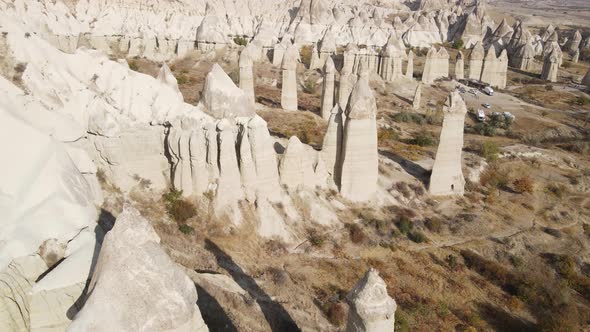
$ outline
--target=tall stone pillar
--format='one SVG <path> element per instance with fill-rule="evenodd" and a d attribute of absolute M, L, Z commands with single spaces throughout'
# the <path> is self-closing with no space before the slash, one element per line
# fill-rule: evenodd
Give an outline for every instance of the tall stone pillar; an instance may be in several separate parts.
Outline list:
<path fill-rule="evenodd" d="M 455 78 L 456 80 L 460 80 L 464 79 L 464 59 L 463 54 L 460 50 L 456 56 L 455 69 Z"/>
<path fill-rule="evenodd" d="M 433 83 L 436 77 L 436 66 L 437 50 L 433 45 L 429 50 L 426 57 L 424 68 L 422 75 L 422 80 L 425 84 L 429 84 Z"/>
<path fill-rule="evenodd" d="M 418 84 L 416 88 L 413 100 L 412 107 L 415 110 L 419 110 L 420 106 L 422 85 L 419 81 Z"/>
<path fill-rule="evenodd" d="M 253 62 L 250 56 L 248 49 L 244 48 L 240 54 L 239 63 L 239 88 L 243 90 L 248 98 L 252 108 L 256 107 L 255 106 L 254 79 L 253 74 Z"/>
<path fill-rule="evenodd" d="M 493 45 L 488 49 L 483 65 L 483 69 L 481 75 L 481 82 L 483 82 L 496 87 L 496 77 L 498 70 L 498 60 L 496 56 L 496 51 Z"/>
<path fill-rule="evenodd" d="M 290 45 L 287 49 L 283 57 L 282 66 L 282 86 L 281 105 L 284 110 L 289 111 L 296 111 L 298 106 L 297 101 L 297 84 L 296 69 L 299 56 L 299 49 L 294 45 Z"/>
<path fill-rule="evenodd" d="M 484 54 L 484 50 L 482 45 L 479 41 L 473 48 L 469 60 L 469 79 L 476 80 L 480 80 L 482 71 L 483 62 Z"/>
<path fill-rule="evenodd" d="M 442 130 L 430 180 L 429 191 L 431 195 L 463 195 L 465 182 L 462 170 L 462 153 L 463 143 L 464 121 L 467 112 L 467 108 L 463 100 L 458 91 L 453 91 L 447 99 L 445 106 L 443 107 L 444 117 Z"/>
<path fill-rule="evenodd" d="M 542 79 L 552 82 L 556 82 L 557 80 L 558 66 L 558 62 L 556 54 L 554 50 L 550 55 L 545 57 L 542 69 L 541 76 Z"/>
<path fill-rule="evenodd" d="M 341 160 L 341 154 L 343 135 L 343 122 L 342 111 L 338 104 L 335 105 L 331 111 L 326 132 L 324 138 L 321 152 L 321 156 L 327 168 L 328 172 L 331 176 L 335 185 L 340 186 Z"/>
<path fill-rule="evenodd" d="M 336 46 L 335 37 L 331 29 L 328 29 L 323 38 L 319 49 L 320 55 L 320 62 L 321 66 L 323 66 L 331 55 L 336 53 Z"/>
<path fill-rule="evenodd" d="M 322 90 L 322 94 L 321 101 L 322 99 L 321 110 L 321 115 L 324 120 L 328 120 L 332 109 L 334 104 L 334 100 L 335 70 L 336 72 L 335 66 L 331 57 L 328 58 L 324 67 L 324 77 Z"/>
<path fill-rule="evenodd" d="M 315 43 L 311 51 L 311 54 L 309 68 L 311 70 L 322 68 L 322 64 L 321 64 L 318 52 L 317 46 Z"/>
<path fill-rule="evenodd" d="M 387 286 L 376 270 L 371 268 L 359 282 L 355 286 L 347 296 L 347 300 L 350 306 L 346 330 L 346 332 L 377 332 L 394 331 L 395 323 L 395 313 L 397 306 L 395 300 L 388 295 Z"/>
<path fill-rule="evenodd" d="M 347 106 L 346 123 L 344 132 L 342 152 L 342 168 L 340 192 L 342 196 L 352 201 L 367 201 L 373 198 L 377 190 L 378 166 L 377 137 L 376 114 L 377 109 L 375 98 L 369 86 L 369 74 L 367 69 L 361 67 L 361 74 L 352 92 Z"/>
<path fill-rule="evenodd" d="M 413 79 L 413 61 L 415 56 L 412 50 L 411 49 L 408 53 L 407 58 L 407 64 L 406 69 L 405 76 L 410 79 Z"/>
<path fill-rule="evenodd" d="M 580 54 L 580 50 L 578 49 L 576 50 L 575 50 L 572 56 L 571 61 L 571 62 L 576 63 L 578 63 Z"/>

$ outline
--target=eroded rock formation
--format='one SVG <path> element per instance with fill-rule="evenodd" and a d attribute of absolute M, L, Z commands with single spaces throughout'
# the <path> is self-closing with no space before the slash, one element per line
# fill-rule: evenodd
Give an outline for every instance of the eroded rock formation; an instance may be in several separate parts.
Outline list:
<path fill-rule="evenodd" d="M 108 331 L 141 330 L 208 331 L 196 304 L 197 294 L 194 284 L 182 270 L 171 260 L 160 246 L 160 239 L 148 221 L 141 216 L 139 212 L 127 205 L 119 216 L 113 228 L 105 237 L 89 287 L 89 296 L 82 309 L 69 327 L 67 331 Z"/>
<path fill-rule="evenodd" d="M 346 329 L 347 332 L 366 332 L 393 331 L 395 324 L 395 312 L 397 308 L 396 302 L 388 295 L 387 286 L 376 270 L 372 268 L 367 271 L 365 275 L 355 286 L 346 297 L 350 307 Z"/>
<path fill-rule="evenodd" d="M 369 84 L 369 74 L 367 70 L 363 69 L 350 97 L 347 107 L 342 149 L 342 168 L 340 190 L 342 196 L 352 201 L 368 201 L 375 195 L 377 188 L 378 166 L 376 117 L 376 102 Z"/>
<path fill-rule="evenodd" d="M 462 155 L 464 124 L 465 116 L 467 112 L 467 108 L 459 92 L 454 90 L 449 96 L 443 108 L 444 115 L 443 126 L 441 133 L 435 160 L 430 179 L 429 191 L 433 195 L 463 195 L 465 182 L 462 170 Z"/>

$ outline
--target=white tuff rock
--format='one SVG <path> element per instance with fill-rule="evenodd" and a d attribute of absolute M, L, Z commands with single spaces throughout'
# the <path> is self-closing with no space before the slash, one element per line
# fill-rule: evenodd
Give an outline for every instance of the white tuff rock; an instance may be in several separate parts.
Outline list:
<path fill-rule="evenodd" d="M 350 306 L 347 325 L 346 332 L 375 332 L 394 331 L 395 321 L 395 313 L 397 306 L 396 301 L 387 294 L 387 286 L 376 270 L 372 268 L 367 271 L 365 275 L 355 286 L 347 296 L 347 300 Z"/>

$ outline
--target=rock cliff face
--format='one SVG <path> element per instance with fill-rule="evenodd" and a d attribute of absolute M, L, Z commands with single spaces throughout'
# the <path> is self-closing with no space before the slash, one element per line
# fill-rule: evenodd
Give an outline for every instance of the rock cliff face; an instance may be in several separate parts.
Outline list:
<path fill-rule="evenodd" d="M 141 216 L 134 208 L 127 206 L 119 216 L 113 228 L 105 237 L 89 287 L 89 296 L 81 311 L 77 315 L 67 331 L 122 331 L 126 330 L 191 331 L 208 331 L 197 306 L 197 293 L 193 283 L 188 277 L 166 254 L 159 244 L 160 239 L 148 221 Z"/>
<path fill-rule="evenodd" d="M 26 17 L 27 24 L 57 48 L 72 54 L 78 47 L 96 48 L 109 54 L 145 57 L 152 60 L 159 61 L 182 57 L 195 50 L 206 51 L 234 45 L 233 37 L 243 36 L 261 48 L 270 48 L 280 39 L 290 35 L 297 44 L 318 43 L 327 36 L 324 47 L 320 48 L 319 69 L 323 66 L 325 58 L 321 53 L 330 53 L 331 45 L 346 45 L 350 43 L 382 47 L 392 33 L 397 33 L 409 47 L 428 47 L 432 44 L 452 40 L 457 33 L 470 41 L 481 41 L 488 27 L 493 25 L 481 5 L 469 16 L 463 13 L 463 8 L 459 6 L 426 6 L 418 12 L 411 12 L 409 7 L 401 3 L 378 6 L 367 4 L 360 6 L 353 0 L 344 0 L 335 4 L 331 1 L 323 0 L 304 1 L 292 0 L 271 3 L 261 0 L 249 0 L 237 2 L 192 2 L 188 1 L 143 3 L 137 0 L 124 0 L 117 2 L 83 0 L 74 3 L 46 0 L 40 1 L 24 0 L 22 6 L 3 5 L 0 9 L 15 18 Z M 398 16 L 393 26 L 384 22 L 384 17 L 406 11 L 412 13 L 403 23 Z"/>
<path fill-rule="evenodd" d="M 434 46 L 430 48 L 427 54 L 423 72 L 422 77 L 422 82 L 429 84 L 433 83 L 436 79 L 448 77 L 449 73 L 449 55 L 445 48 L 441 47 L 438 52 Z"/>

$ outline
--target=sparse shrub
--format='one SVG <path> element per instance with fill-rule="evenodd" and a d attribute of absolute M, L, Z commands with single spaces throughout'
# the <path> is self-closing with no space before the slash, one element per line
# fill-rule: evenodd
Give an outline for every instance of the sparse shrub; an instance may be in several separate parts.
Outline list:
<path fill-rule="evenodd" d="M 107 183 L 107 180 L 105 172 L 102 168 L 98 168 L 96 174 L 97 179 L 101 185 L 103 185 Z"/>
<path fill-rule="evenodd" d="M 459 49 L 463 48 L 464 44 L 463 40 L 462 39 L 458 39 L 453 42 L 452 47 L 455 49 Z"/>
<path fill-rule="evenodd" d="M 493 126 L 488 123 L 482 123 L 480 122 L 475 125 L 468 130 L 468 132 L 472 132 L 479 135 L 491 137 L 496 135 L 496 127 Z"/>
<path fill-rule="evenodd" d="M 405 235 L 409 234 L 413 228 L 413 223 L 407 216 L 403 215 L 401 215 L 396 225 L 401 233 Z"/>
<path fill-rule="evenodd" d="M 426 122 L 424 115 L 418 113 L 408 112 L 400 112 L 392 116 L 392 118 L 395 122 L 402 123 L 408 123 L 425 124 Z"/>
<path fill-rule="evenodd" d="M 400 332 L 410 332 L 410 329 L 408 321 L 405 314 L 401 311 L 403 310 L 398 309 L 395 313 L 395 331 Z"/>
<path fill-rule="evenodd" d="M 268 271 L 274 284 L 279 286 L 283 285 L 287 282 L 289 278 L 287 274 L 284 270 L 278 268 L 272 267 L 268 269 Z"/>
<path fill-rule="evenodd" d="M 442 110 L 442 106 L 435 110 L 429 111 L 426 116 L 426 122 L 431 125 L 442 125 L 442 124 L 444 117 L 444 113 Z"/>
<path fill-rule="evenodd" d="M 303 46 L 300 50 L 300 58 L 302 62 L 303 63 L 308 66 L 310 65 L 313 48 L 309 45 L 305 45 L 307 46 Z"/>
<path fill-rule="evenodd" d="M 459 265 L 457 257 L 451 254 L 449 254 L 446 258 L 445 260 L 448 266 L 451 270 L 455 270 L 458 266 Z"/>
<path fill-rule="evenodd" d="M 189 83 L 189 78 L 187 76 L 183 75 L 179 75 L 177 78 L 177 82 L 179 85 L 183 85 Z"/>
<path fill-rule="evenodd" d="M 327 313 L 327 317 L 330 322 L 331 323 L 336 326 L 343 326 L 346 321 L 347 316 L 346 312 L 346 308 L 344 304 L 341 302 L 335 302 L 337 303 L 332 303 L 329 307 Z"/>
<path fill-rule="evenodd" d="M 248 44 L 248 40 L 245 38 L 241 36 L 238 36 L 233 38 L 234 43 L 241 46 L 246 46 Z"/>
<path fill-rule="evenodd" d="M 30 38 L 31 34 L 28 32 L 26 32 L 24 36 L 26 37 L 24 38 Z"/>
<path fill-rule="evenodd" d="M 550 183 L 552 184 L 547 185 L 546 190 L 547 192 L 552 194 L 556 197 L 558 198 L 562 198 L 567 191 L 567 189 L 564 185 L 560 184 Z"/>
<path fill-rule="evenodd" d="M 178 223 L 182 223 L 196 215 L 197 211 L 195 206 L 190 202 L 182 199 L 182 191 L 173 190 L 163 195 L 165 203 L 167 213 Z"/>
<path fill-rule="evenodd" d="M 407 235 L 410 240 L 416 243 L 420 243 L 427 242 L 428 239 L 427 239 L 426 235 L 419 231 L 412 231 Z"/>
<path fill-rule="evenodd" d="M 574 102 L 574 104 L 581 106 L 585 106 L 590 104 L 590 99 L 586 97 L 581 96 L 577 96 Z"/>
<path fill-rule="evenodd" d="M 584 233 L 586 236 L 590 237 L 590 224 L 586 223 L 583 224 L 583 229 Z"/>
<path fill-rule="evenodd" d="M 553 91 L 553 89 L 554 89 L 552 85 L 548 84 L 546 85 L 545 86 L 545 90 L 549 91 Z"/>
<path fill-rule="evenodd" d="M 314 94 L 316 93 L 317 85 L 316 81 L 312 78 L 314 77 L 308 77 L 310 78 L 306 79 L 303 85 L 303 91 L 309 94 Z"/>
<path fill-rule="evenodd" d="M 347 226 L 349 233 L 349 237 L 352 242 L 356 244 L 359 244 L 365 241 L 366 237 L 365 233 L 364 232 L 360 226 L 356 224 L 347 224 Z"/>
<path fill-rule="evenodd" d="M 130 61 L 129 64 L 129 68 L 134 71 L 138 71 L 139 67 L 136 61 Z"/>
<path fill-rule="evenodd" d="M 411 192 L 409 187 L 407 183 L 403 182 L 397 182 L 395 185 L 395 189 L 399 192 L 406 198 L 410 198 L 411 196 Z"/>
<path fill-rule="evenodd" d="M 519 178 L 518 178 L 513 181 L 514 190 L 520 193 L 532 193 L 534 189 L 534 183 L 532 179 L 527 175 L 524 176 Z"/>
<path fill-rule="evenodd" d="M 479 154 L 489 162 L 497 160 L 500 150 L 500 148 L 495 143 L 490 141 L 487 141 L 480 145 L 479 152 Z"/>
<path fill-rule="evenodd" d="M 441 219 L 437 217 L 433 217 L 428 219 L 425 221 L 425 226 L 432 232 L 438 233 L 441 232 L 443 224 Z"/>
<path fill-rule="evenodd" d="M 480 176 L 480 184 L 487 187 L 492 188 L 502 189 L 506 188 L 509 182 L 509 174 L 498 167 L 494 166 L 487 168 Z"/>
<path fill-rule="evenodd" d="M 413 138 L 409 141 L 410 144 L 417 145 L 422 147 L 427 146 L 431 146 L 435 144 L 436 140 L 431 134 L 425 131 L 421 131 L 413 134 Z"/>
<path fill-rule="evenodd" d="M 179 230 L 179 231 L 186 235 L 191 235 L 195 233 L 194 228 L 186 224 L 182 224 L 178 226 Z"/>
<path fill-rule="evenodd" d="M 381 147 L 383 145 L 390 141 L 394 141 L 399 140 L 399 134 L 392 128 L 388 128 L 380 127 L 378 131 L 378 142 Z"/>
<path fill-rule="evenodd" d="M 325 244 L 326 240 L 326 237 L 322 234 L 316 233 L 314 233 L 309 235 L 308 239 L 311 244 L 316 247 L 321 247 Z"/>
<path fill-rule="evenodd" d="M 21 74 L 26 70 L 27 64 L 25 63 L 19 63 L 15 65 L 14 70 L 16 73 Z"/>

